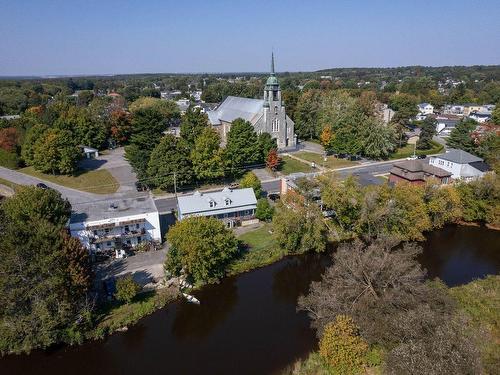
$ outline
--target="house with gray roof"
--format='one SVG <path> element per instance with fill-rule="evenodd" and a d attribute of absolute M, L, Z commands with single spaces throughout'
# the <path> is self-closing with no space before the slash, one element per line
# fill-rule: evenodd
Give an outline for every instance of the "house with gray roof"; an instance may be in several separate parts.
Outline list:
<path fill-rule="evenodd" d="M 429 165 L 451 172 L 451 179 L 462 179 L 468 181 L 480 178 L 491 169 L 489 167 L 482 159 L 462 150 L 454 149 L 449 149 L 443 154 L 430 157 L 429 161 Z"/>
<path fill-rule="evenodd" d="M 178 205 L 178 219 L 182 220 L 188 217 L 195 216 L 202 216 L 213 217 L 223 221 L 228 228 L 230 228 L 241 225 L 246 225 L 258 221 L 255 217 L 255 211 L 257 207 L 257 200 L 252 188 L 236 189 L 230 189 L 226 187 L 222 191 L 202 193 L 198 191 L 191 195 L 178 197 L 177 201 Z"/>
<path fill-rule="evenodd" d="M 279 150 L 295 149 L 296 145 L 296 136 L 294 132 L 294 122 L 286 115 L 285 104 L 282 99 L 281 89 L 274 70 L 274 57 L 272 54 L 271 65 L 271 72 L 266 82 L 264 89 L 264 95 L 263 99 L 254 99 L 239 97 L 229 96 L 214 110 L 207 112 L 210 125 L 220 133 L 223 145 L 226 143 L 228 133 L 234 120 L 240 118 L 250 122 L 254 128 L 257 134 L 269 133 L 273 139 L 277 139 L 277 145 Z"/>

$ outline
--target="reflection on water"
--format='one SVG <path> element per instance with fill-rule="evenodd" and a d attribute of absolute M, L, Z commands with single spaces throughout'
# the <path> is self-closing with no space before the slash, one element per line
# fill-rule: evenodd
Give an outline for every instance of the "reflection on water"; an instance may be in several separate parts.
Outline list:
<path fill-rule="evenodd" d="M 0 374 L 38 374 L 42 375 L 73 374 L 265 374 L 275 373 L 316 347 L 316 339 L 305 313 L 296 311 L 296 301 L 298 296 L 306 292 L 311 280 L 318 280 L 331 259 L 327 254 L 309 254 L 285 259 L 273 265 L 238 276 L 225 279 L 219 284 L 206 287 L 194 294 L 201 302 L 200 306 L 178 301 L 144 319 L 126 333 L 113 335 L 106 340 L 88 343 L 79 347 L 54 349 L 47 352 L 38 351 L 28 356 L 10 356 L 0 359 Z M 430 234 L 427 242 L 423 244 L 424 252 L 420 258 L 430 277 L 440 277 L 449 285 L 456 285 L 490 273 L 498 273 L 500 266 L 500 233 L 473 227 L 448 227 L 440 231 Z"/>

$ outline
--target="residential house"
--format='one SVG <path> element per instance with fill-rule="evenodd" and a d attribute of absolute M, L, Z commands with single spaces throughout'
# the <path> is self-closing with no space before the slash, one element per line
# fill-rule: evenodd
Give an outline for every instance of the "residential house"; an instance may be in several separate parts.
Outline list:
<path fill-rule="evenodd" d="M 478 112 L 482 110 L 483 108 L 483 106 L 481 105 L 468 103 L 464 105 L 464 110 L 463 112 L 464 116 L 468 116 L 473 112 Z"/>
<path fill-rule="evenodd" d="M 433 114 L 434 110 L 434 106 L 429 103 L 421 103 L 419 104 L 418 105 L 419 115 L 424 116 L 430 115 Z"/>
<path fill-rule="evenodd" d="M 145 241 L 152 241 L 161 242 L 160 224 L 158 211 L 152 198 L 148 196 L 140 196 L 135 198 L 119 199 L 110 204 L 109 200 L 91 202 L 84 204 L 75 204 L 69 223 L 69 229 L 72 236 L 80 239 L 82 243 L 92 254 L 104 250 L 113 249 L 132 248 Z"/>
<path fill-rule="evenodd" d="M 445 184 L 449 182 L 452 173 L 440 168 L 430 165 L 424 160 L 407 160 L 400 162 L 394 164 L 390 172 L 389 182 L 394 183 L 402 182 L 402 181 L 417 185 L 423 184 L 428 180 L 432 178 L 436 179 L 441 183 Z"/>
<path fill-rule="evenodd" d="M 482 159 L 462 150 L 451 149 L 443 154 L 430 157 L 429 161 L 429 165 L 443 169 L 451 173 L 451 179 L 462 179 L 468 181 L 480 178 L 491 169 L 489 167 Z"/>
<path fill-rule="evenodd" d="M 90 146 L 81 145 L 79 146 L 82 153 L 86 158 L 91 159 L 95 158 L 99 156 L 99 152 L 98 149 L 90 147 Z"/>
<path fill-rule="evenodd" d="M 492 113 L 488 111 L 484 111 L 480 110 L 482 111 L 475 111 L 470 113 L 468 117 L 478 122 L 479 123 L 484 123 L 490 120 L 491 118 Z"/>
<path fill-rule="evenodd" d="M 449 135 L 451 132 L 456 126 L 461 119 L 461 117 L 457 115 L 438 115 L 436 118 L 436 133 L 440 135 Z"/>
<path fill-rule="evenodd" d="M 463 116 L 464 114 L 464 106 L 462 105 L 451 104 L 449 105 L 445 105 L 443 110 L 443 114 L 446 115 L 452 115 Z"/>
<path fill-rule="evenodd" d="M 191 103 L 189 99 L 180 99 L 176 101 L 177 107 L 178 107 L 181 114 L 185 114 L 185 113 L 188 109 Z"/>
<path fill-rule="evenodd" d="M 191 195 L 178 197 L 178 219 L 182 220 L 187 217 L 196 216 L 202 216 L 213 217 L 223 221 L 228 228 L 230 228 L 241 225 L 248 225 L 259 221 L 255 217 L 255 211 L 257 207 L 257 200 L 252 188 L 236 189 L 230 189 L 226 187 L 222 191 L 214 192 L 206 192 L 202 193 L 198 191 Z"/>

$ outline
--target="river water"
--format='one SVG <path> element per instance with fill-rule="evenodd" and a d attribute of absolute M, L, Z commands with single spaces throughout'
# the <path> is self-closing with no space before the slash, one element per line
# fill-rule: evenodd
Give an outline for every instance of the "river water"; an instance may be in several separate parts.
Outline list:
<path fill-rule="evenodd" d="M 220 284 L 208 286 L 194 294 L 202 302 L 199 306 L 177 301 L 144 319 L 124 333 L 117 333 L 104 340 L 90 343 L 77 347 L 62 347 L 45 352 L 37 351 L 28 356 L 8 356 L 0 359 L 0 374 L 36 374 L 40 375 L 75 374 L 95 375 L 102 374 L 275 374 L 299 358 L 303 358 L 316 347 L 315 333 L 309 328 L 309 321 L 305 313 L 296 311 L 296 301 L 298 296 L 306 292 L 311 281 L 320 279 L 321 274 L 330 261 L 329 255 L 308 254 L 287 258 L 270 266 L 237 276 L 224 279 Z M 450 227 L 428 234 L 428 239 L 423 245 L 424 251 L 419 260 L 428 271 L 429 277 L 439 277 L 450 286 L 459 285 L 489 274 L 497 274 L 500 270 L 500 232 L 474 227 Z"/>

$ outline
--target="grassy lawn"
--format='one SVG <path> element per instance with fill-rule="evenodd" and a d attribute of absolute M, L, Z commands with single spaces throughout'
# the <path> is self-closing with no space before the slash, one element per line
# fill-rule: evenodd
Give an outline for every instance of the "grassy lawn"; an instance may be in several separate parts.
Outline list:
<path fill-rule="evenodd" d="M 232 275 L 248 271 L 252 269 L 272 263 L 282 258 L 285 254 L 278 248 L 272 235 L 269 231 L 271 228 L 271 224 L 266 224 L 261 227 L 238 236 L 238 239 L 246 245 L 246 249 L 242 253 L 239 258 L 234 261 L 229 267 L 228 274 Z"/>
<path fill-rule="evenodd" d="M 281 172 L 286 175 L 293 173 L 302 172 L 307 173 L 312 171 L 313 170 L 311 166 L 307 164 L 292 158 L 288 156 L 283 156 L 281 157 L 282 161 L 280 168 L 280 172 Z"/>
<path fill-rule="evenodd" d="M 296 156 L 303 159 L 311 162 L 315 162 L 317 165 L 332 169 L 347 167 L 356 165 L 360 164 L 357 162 L 344 159 L 340 159 L 333 156 L 327 156 L 327 161 L 325 162 L 323 161 L 323 157 L 322 155 L 305 151 L 301 151 L 294 154 L 297 155 Z"/>
<path fill-rule="evenodd" d="M 99 339 L 104 337 L 120 328 L 132 325 L 142 318 L 165 306 L 170 302 L 177 297 L 177 291 L 170 289 L 160 289 L 156 291 L 151 291 L 139 294 L 130 304 L 122 304 L 116 301 L 107 304 L 100 309 L 96 315 L 96 325 L 92 330 L 87 333 L 87 338 L 92 339 Z"/>
<path fill-rule="evenodd" d="M 4 185 L 14 190 L 14 191 L 18 191 L 16 190 L 22 185 L 19 185 L 8 180 L 6 180 L 2 178 L 0 178 L 0 184 Z"/>
<path fill-rule="evenodd" d="M 413 155 L 414 149 L 414 144 L 407 144 L 407 145 L 398 149 L 395 153 L 390 156 L 390 159 L 399 159 L 408 157 Z M 434 141 L 432 141 L 433 148 L 426 150 L 416 150 L 416 155 L 425 155 L 441 153 L 444 148 L 444 146 Z"/>
<path fill-rule="evenodd" d="M 18 170 L 19 172 L 54 183 L 67 187 L 88 192 L 99 194 L 107 194 L 116 192 L 119 187 L 119 184 L 109 171 L 105 170 L 79 171 L 75 176 L 45 174 L 37 171 L 32 167 L 27 167 Z"/>

